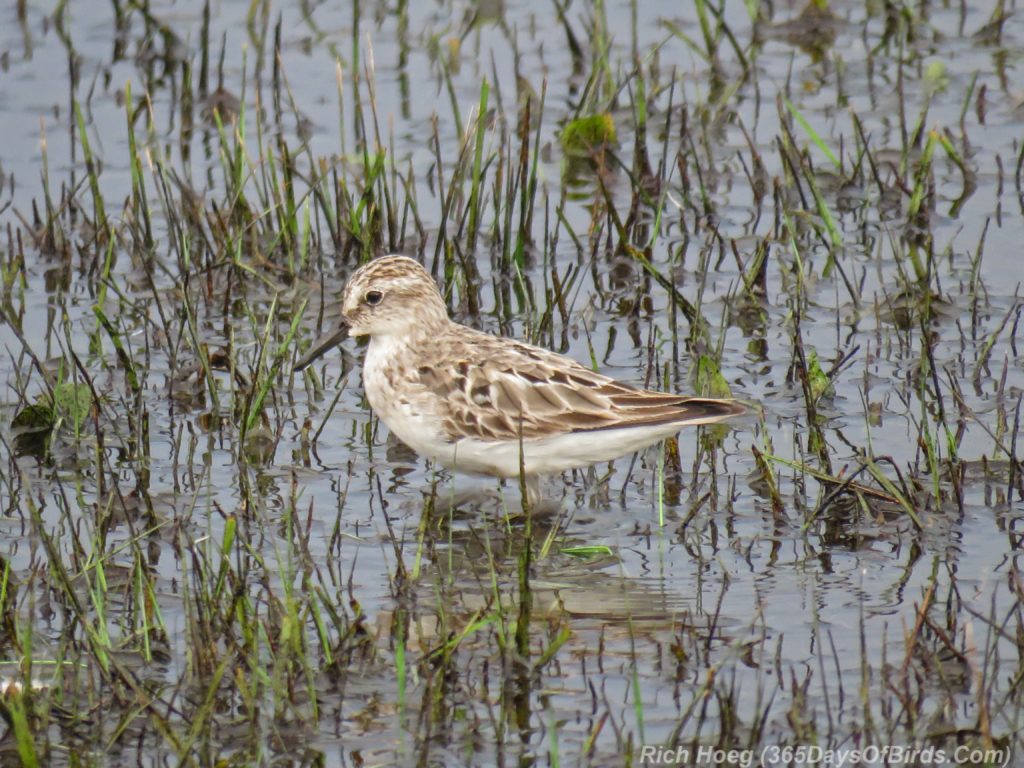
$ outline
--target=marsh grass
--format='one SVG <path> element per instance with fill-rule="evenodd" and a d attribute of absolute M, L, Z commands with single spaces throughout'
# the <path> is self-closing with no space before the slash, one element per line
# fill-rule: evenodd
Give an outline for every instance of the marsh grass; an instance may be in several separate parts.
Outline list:
<path fill-rule="evenodd" d="M 622 8 L 554 3 L 549 16 L 572 77 L 531 65 L 524 52 L 509 72 L 484 41 L 496 35 L 520 53 L 545 33 L 479 16 L 414 36 L 407 2 L 370 21 L 356 2 L 344 38 L 314 10 L 297 18 L 256 3 L 242 22 L 249 44 L 235 49 L 207 4 L 189 38 L 145 4 L 113 4 L 116 61 L 137 46 L 130 82 L 84 84 L 69 3 L 52 15 L 72 70 L 60 125 L 71 163 L 52 161 L 48 127 L 41 132 L 38 189 L 1 198 L 0 307 L 6 343 L 3 450 L 0 642 L 9 686 L 0 699 L 5 751 L 25 765 L 139 764 L 637 764 L 640 745 L 737 747 L 887 743 L 1020 749 L 1021 599 L 1016 557 L 1021 506 L 1019 327 L 1024 301 L 989 276 L 1008 184 L 1021 194 L 1020 149 L 1012 183 L 1000 154 L 978 156 L 985 90 L 996 80 L 976 72 L 954 99 L 946 70 L 928 68 L 920 28 L 939 23 L 911 8 L 845 20 L 867 45 L 870 66 L 856 76 L 875 95 L 881 71 L 898 107 L 894 127 L 855 98 L 828 4 L 782 20 L 756 4 L 696 3 L 687 24 L 663 19 L 652 42 L 631 3 L 628 33 L 612 31 Z M 530 508 L 507 483 L 497 504 L 457 504 L 446 473 L 429 476 L 365 414 L 348 353 L 298 377 L 289 365 L 307 339 L 330 323 L 343 278 L 372 255 L 399 250 L 421 255 L 460 321 L 539 342 L 647 386 L 745 398 L 755 407 L 736 432 L 708 429 L 608 467 L 573 473 L 559 513 Z M 310 34 L 300 45 L 333 61 L 332 106 L 308 117 L 313 104 L 286 18 Z M 995 165 L 1000 189 L 972 251 L 949 232 Z M 961 550 L 974 525 L 1006 542 L 998 565 Z M 845 111 L 827 111 L 790 64 L 799 60 Z M 982 45 L 1001 53 L 1002 17 L 994 11 Z M 415 88 L 434 89 L 429 119 L 416 121 Z M 394 33 L 398 63 L 381 64 L 382 37 Z M 802 583 L 781 594 L 764 585 L 791 574 Z M 685 70 L 668 58 L 674 41 L 693 57 Z M 117 94 L 117 138 L 101 124 Z"/>

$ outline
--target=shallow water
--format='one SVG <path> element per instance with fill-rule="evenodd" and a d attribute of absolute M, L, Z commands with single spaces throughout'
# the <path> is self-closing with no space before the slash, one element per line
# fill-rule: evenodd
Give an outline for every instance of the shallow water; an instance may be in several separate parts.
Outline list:
<path fill-rule="evenodd" d="M 571 5 L 565 16 L 584 52 L 577 61 L 552 8 L 522 3 L 326 6 L 218 4 L 210 12 L 210 91 L 223 47 L 223 87 L 244 108 L 245 134 L 228 120 L 225 144 L 244 146 L 256 224 L 226 214 L 222 141 L 198 94 L 203 7 L 166 3 L 128 11 L 119 30 L 113 7 L 13 8 L 0 34 L 4 251 L 5 322 L 0 324 L 3 427 L 45 387 L 21 340 L 55 373 L 74 351 L 102 401 L 78 437 L 63 431 L 44 456 L 19 454 L 5 435 L 0 549 L 13 583 L 3 660 L 46 684 L 36 741 L 50 764 L 71 762 L 69 748 L 100 764 L 104 751 L 146 766 L 227 757 L 237 764 L 622 764 L 645 744 L 763 748 L 770 745 L 976 744 L 1019 751 L 1019 532 L 1024 502 L 1008 462 L 1024 380 L 1020 354 L 1020 95 L 1014 79 L 1024 48 L 1019 12 L 987 31 L 996 6 L 929 5 L 889 18 L 872 4 L 834 2 L 827 35 L 799 26 L 801 5 L 781 2 L 755 29 L 744 3 L 726 3 L 724 16 L 750 67 L 723 38 L 711 70 L 695 10 L 675 3 L 608 4 L 608 70 L 602 71 L 595 7 Z M 516 488 L 436 470 L 389 437 L 367 408 L 359 382 L 360 346 L 351 342 L 314 367 L 323 389 L 285 367 L 274 378 L 255 438 L 241 439 L 249 390 L 231 370 L 202 371 L 198 349 L 220 350 L 250 382 L 262 350 L 284 342 L 292 315 L 309 299 L 299 336 L 308 344 L 357 261 L 359 248 L 334 248 L 316 207 L 309 209 L 318 248 L 304 268 L 263 230 L 281 208 L 259 198 L 260 175 L 281 166 L 277 134 L 294 153 L 296 195 L 303 201 L 319 163 L 335 164 L 357 203 L 363 190 L 362 126 L 388 148 L 388 186 L 402 201 L 414 193 L 418 218 L 397 245 L 447 274 L 455 316 L 471 325 L 540 342 L 631 383 L 693 388 L 689 326 L 665 289 L 626 251 L 604 210 L 610 199 L 623 219 L 631 208 L 639 80 L 629 76 L 638 60 L 644 73 L 649 161 L 667 196 L 647 257 L 703 315 L 731 391 L 762 409 L 726 432 L 680 435 L 678 470 L 657 450 L 547 482 L 556 509 L 533 519 L 531 661 L 557 646 L 549 661 L 527 671 L 513 650 L 525 525 Z M 502 259 L 505 194 L 495 175 L 518 158 L 517 109 L 533 91 L 539 191 L 520 284 Z M 473 283 L 459 277 L 467 236 L 445 219 L 447 190 L 486 77 L 490 85 L 483 155 L 488 161 Z M 616 119 L 618 168 L 570 177 L 557 133 L 591 98 Z M 921 530 L 893 499 L 837 493 L 795 463 L 847 479 L 867 454 L 894 487 L 906 481 Z M 831 468 L 820 462 L 795 366 L 796 310 L 802 344 L 829 367 L 846 357 L 816 409 Z M 906 219 L 927 130 L 947 138 L 970 168 L 971 190 L 943 147 L 936 146 L 924 221 Z M 125 100 L 129 81 L 155 242 L 148 248 L 138 240 Z M 71 97 L 78 101 L 114 237 L 111 248 L 93 238 L 95 208 Z M 133 401 L 111 339 L 92 312 L 102 302 L 143 374 L 143 397 Z M 33 221 L 33 201 L 44 216 L 44 177 L 53 200 L 75 198 L 54 217 L 69 246 L 51 253 Z M 795 176 L 780 147 L 788 141 L 807 156 L 842 243 L 831 243 L 807 175 Z M 910 237 L 931 237 L 929 290 L 913 293 Z M 743 274 L 758 246 L 769 258 L 762 297 L 743 292 Z M 775 510 L 753 449 L 787 460 L 770 464 L 783 506 Z M 274 25 L 279 28 L 284 120 L 274 119 Z M 131 449 L 138 401 L 148 414 L 148 458 Z M 553 304 L 552 272 L 573 278 L 565 316 Z M 843 164 L 840 172 L 782 101 L 786 98 Z M 202 229 L 164 200 L 186 207 L 191 194 L 205 217 Z M 760 199 L 750 184 L 757 155 L 768 183 Z M 138 686 L 103 667 L 106 646 Z M 21 284 L 11 276 L 19 231 L 25 256 Z M 194 268 L 181 270 L 181 233 L 188 235 Z M 608 549 L 586 560 L 564 552 L 574 545 Z M 855 480 L 892 498 L 866 469 Z M 182 101 L 187 62 L 195 103 Z M 939 462 L 931 469 L 923 445 L 936 442 Z M 919 120 L 925 132 L 910 152 L 905 147 Z M 622 86 L 613 99 L 603 91 L 603 76 Z"/>

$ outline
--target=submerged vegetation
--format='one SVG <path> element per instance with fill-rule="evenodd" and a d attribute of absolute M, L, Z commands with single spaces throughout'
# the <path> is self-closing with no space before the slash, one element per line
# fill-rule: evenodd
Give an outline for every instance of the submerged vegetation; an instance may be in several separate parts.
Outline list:
<path fill-rule="evenodd" d="M 1022 539 L 1020 244 L 1024 236 L 1020 99 L 1014 75 L 1024 52 L 1024 29 L 1011 3 L 919 2 L 601 2 L 410 4 L 180 6 L 116 1 L 91 16 L 77 3 L 18 7 L 3 34 L 5 151 L 0 156 L 0 425 L 0 713 L 3 762 L 39 765 L 649 764 L 655 751 L 889 745 L 964 751 L 996 766 L 1024 753 Z M 334 321 L 343 280 L 363 260 L 391 251 L 420 256 L 460 321 L 548 346 L 626 381 L 759 403 L 745 423 L 690 432 L 644 454 L 549 481 L 545 492 L 560 503 L 525 511 L 516 485 L 448 476 L 388 437 L 361 398 L 357 344 L 297 375 L 291 365 L 310 339 Z"/>

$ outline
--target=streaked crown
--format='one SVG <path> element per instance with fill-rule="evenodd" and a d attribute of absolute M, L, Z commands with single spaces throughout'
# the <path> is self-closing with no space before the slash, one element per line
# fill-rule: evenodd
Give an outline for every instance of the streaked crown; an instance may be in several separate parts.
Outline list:
<path fill-rule="evenodd" d="M 354 273 L 347 284 L 342 305 L 342 312 L 351 336 L 376 335 L 417 335 L 434 333 L 449 322 L 446 307 L 436 283 L 427 271 L 415 260 L 406 256 L 388 255 L 370 261 Z"/>

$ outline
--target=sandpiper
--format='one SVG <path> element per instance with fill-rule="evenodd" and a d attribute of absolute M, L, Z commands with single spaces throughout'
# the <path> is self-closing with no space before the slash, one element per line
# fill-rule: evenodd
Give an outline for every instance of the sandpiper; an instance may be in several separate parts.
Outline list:
<path fill-rule="evenodd" d="M 343 293 L 340 324 L 315 342 L 294 366 L 299 371 L 347 337 L 370 337 L 363 365 L 364 388 L 372 409 L 396 436 L 422 456 L 457 471 L 525 480 L 530 502 L 537 497 L 538 477 L 609 460 L 632 453 L 677 433 L 681 427 L 718 422 L 744 413 L 745 407 L 734 400 L 701 398 L 635 388 L 587 368 L 572 359 L 540 347 L 474 330 L 451 320 L 436 282 L 415 259 L 391 254 L 370 261 L 352 275 Z"/>

